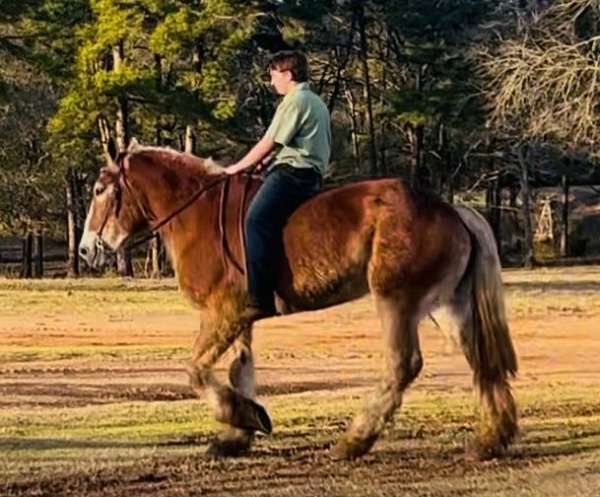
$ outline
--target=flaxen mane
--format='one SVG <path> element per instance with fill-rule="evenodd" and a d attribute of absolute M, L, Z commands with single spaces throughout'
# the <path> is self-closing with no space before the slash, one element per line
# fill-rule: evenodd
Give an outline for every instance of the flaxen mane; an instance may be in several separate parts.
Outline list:
<path fill-rule="evenodd" d="M 220 165 L 211 158 L 201 158 L 189 153 L 178 151 L 169 147 L 142 146 L 132 139 L 132 144 L 128 147 L 129 161 L 138 157 L 146 160 L 157 161 L 164 165 L 168 165 L 173 168 L 177 169 L 184 173 L 194 175 L 198 174 L 203 175 L 216 175 L 224 173 L 224 167 Z"/>

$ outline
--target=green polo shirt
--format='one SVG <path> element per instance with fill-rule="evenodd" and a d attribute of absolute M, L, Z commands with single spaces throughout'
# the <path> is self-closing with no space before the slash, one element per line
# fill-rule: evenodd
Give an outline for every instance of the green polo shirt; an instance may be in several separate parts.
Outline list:
<path fill-rule="evenodd" d="M 303 82 L 296 85 L 282 100 L 266 133 L 273 141 L 282 146 L 275 156 L 273 164 L 286 163 L 299 168 L 316 168 L 324 177 L 329 171 L 329 163 L 331 152 L 331 131 L 329 111 L 320 97 L 310 90 L 308 83 Z"/>

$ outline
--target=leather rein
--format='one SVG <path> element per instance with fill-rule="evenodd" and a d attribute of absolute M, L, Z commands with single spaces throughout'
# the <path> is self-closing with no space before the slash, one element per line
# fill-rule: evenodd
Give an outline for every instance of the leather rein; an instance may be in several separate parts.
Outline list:
<path fill-rule="evenodd" d="M 243 188 L 237 224 L 243 260 L 241 264 L 236 261 L 231 251 L 227 240 L 226 219 L 225 215 L 231 175 L 223 174 L 213 181 L 199 189 L 185 202 L 152 227 L 148 228 L 148 232 L 138 239 L 127 243 L 127 249 L 130 250 L 153 239 L 161 228 L 189 207 L 201 196 L 214 187 L 223 183 L 223 187 L 220 192 L 219 207 L 219 232 L 221 240 L 221 251 L 224 267 L 227 267 L 228 260 L 239 273 L 245 274 L 246 261 L 245 256 L 244 213 L 248 189 L 252 175 L 248 174 Z M 126 176 L 124 163 L 127 153 L 120 153 L 116 161 L 118 168 L 118 178 L 116 183 L 113 204 L 108 208 L 97 236 L 97 243 L 103 250 L 105 245 L 101 237 L 111 212 L 114 208 L 116 218 L 118 217 L 122 206 L 122 200 L 123 190 L 121 184 L 122 182 L 142 215 L 147 219 L 153 217 L 142 205 L 135 194 Z"/>

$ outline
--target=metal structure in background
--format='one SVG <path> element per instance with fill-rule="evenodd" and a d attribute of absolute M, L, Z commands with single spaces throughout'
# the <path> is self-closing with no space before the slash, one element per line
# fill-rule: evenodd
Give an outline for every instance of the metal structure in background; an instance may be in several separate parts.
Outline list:
<path fill-rule="evenodd" d="M 550 197 L 544 197 L 541 202 L 541 209 L 538 217 L 536 230 L 534 236 L 534 240 L 537 242 L 545 242 L 554 240 L 554 226 L 552 214 L 552 210 Z"/>

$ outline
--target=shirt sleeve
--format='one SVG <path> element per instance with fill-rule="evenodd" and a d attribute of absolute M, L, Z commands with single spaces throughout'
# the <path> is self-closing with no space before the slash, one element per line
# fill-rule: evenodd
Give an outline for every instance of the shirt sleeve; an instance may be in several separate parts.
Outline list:
<path fill-rule="evenodd" d="M 301 111 L 296 101 L 289 102 L 280 104 L 265 135 L 270 138 L 276 143 L 286 146 L 291 142 L 299 130 L 301 122 Z"/>

